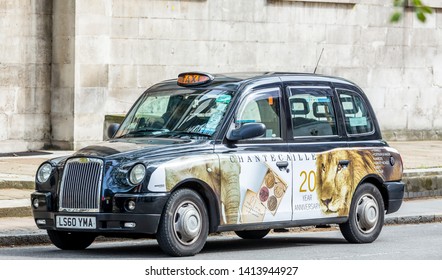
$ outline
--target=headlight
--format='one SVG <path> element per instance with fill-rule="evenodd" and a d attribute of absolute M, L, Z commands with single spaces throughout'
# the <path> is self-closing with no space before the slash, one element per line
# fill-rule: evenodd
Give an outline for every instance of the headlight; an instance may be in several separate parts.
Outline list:
<path fill-rule="evenodd" d="M 46 163 L 42 165 L 37 172 L 37 178 L 38 182 L 42 183 L 46 182 L 49 178 L 52 172 L 52 165 L 48 163 Z"/>
<path fill-rule="evenodd" d="M 143 180 L 145 176 L 146 172 L 146 169 L 144 165 L 142 164 L 136 164 L 131 170 L 129 174 L 129 182 L 134 185 L 136 185 L 140 184 Z"/>

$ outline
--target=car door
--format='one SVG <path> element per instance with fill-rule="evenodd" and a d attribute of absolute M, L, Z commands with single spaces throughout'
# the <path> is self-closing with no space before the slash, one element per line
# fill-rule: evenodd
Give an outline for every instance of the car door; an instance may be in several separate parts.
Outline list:
<path fill-rule="evenodd" d="M 259 137 L 235 141 L 227 141 L 215 150 L 219 156 L 222 175 L 237 182 L 230 182 L 229 187 L 221 186 L 225 195 L 221 194 L 224 224 L 259 224 L 277 221 L 290 221 L 292 213 L 291 202 L 292 197 L 291 188 L 291 162 L 289 158 L 288 147 L 286 141 L 286 126 L 285 117 L 282 107 L 282 92 L 280 86 L 262 89 L 252 90 L 242 96 L 231 120 L 230 129 L 236 129 L 249 123 L 261 123 L 265 125 L 265 134 Z M 231 196 L 238 196 L 234 203 L 225 204 L 226 200 L 232 202 Z"/>
<path fill-rule="evenodd" d="M 331 205 L 337 202 L 334 196 L 339 196 L 339 188 L 336 188 L 336 179 L 347 167 L 349 163 L 344 156 L 338 155 L 330 157 L 336 151 L 347 150 L 346 135 L 342 126 L 342 119 L 339 104 L 333 89 L 327 84 L 317 86 L 292 84 L 286 87 L 286 97 L 288 101 L 290 118 L 288 142 L 292 162 L 293 182 L 293 220 L 297 221 L 338 217 L 343 215 Z M 323 192 L 324 184 L 331 184 Z"/>

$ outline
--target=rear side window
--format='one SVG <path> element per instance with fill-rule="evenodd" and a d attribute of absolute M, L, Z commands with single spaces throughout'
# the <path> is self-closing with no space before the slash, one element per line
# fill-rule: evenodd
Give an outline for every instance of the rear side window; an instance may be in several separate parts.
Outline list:
<path fill-rule="evenodd" d="M 311 137 L 332 136 L 337 135 L 337 130 L 335 114 L 332 102 L 332 90 L 329 88 L 305 88 L 298 87 L 294 88 L 290 88 L 289 104 L 290 106 L 294 137 Z"/>
<path fill-rule="evenodd" d="M 374 130 L 373 121 L 371 116 L 363 99 L 355 92 L 348 90 L 341 89 L 337 89 L 337 91 L 344 114 L 345 123 L 346 129 L 348 134 L 363 134 L 372 133 Z"/>

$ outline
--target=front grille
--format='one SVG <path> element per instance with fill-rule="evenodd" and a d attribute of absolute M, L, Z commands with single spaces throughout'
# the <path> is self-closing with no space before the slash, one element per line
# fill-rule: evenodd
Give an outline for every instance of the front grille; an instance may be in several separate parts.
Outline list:
<path fill-rule="evenodd" d="M 72 158 L 67 161 L 64 170 L 60 189 L 59 206 L 59 211 L 80 212 L 99 212 L 101 184 L 103 173 L 103 162 L 101 159 L 91 158 Z"/>

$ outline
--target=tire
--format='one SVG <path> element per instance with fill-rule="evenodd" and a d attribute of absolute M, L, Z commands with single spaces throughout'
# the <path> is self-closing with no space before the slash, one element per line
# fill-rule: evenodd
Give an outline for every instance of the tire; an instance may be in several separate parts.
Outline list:
<path fill-rule="evenodd" d="M 91 245 L 94 241 L 96 237 L 95 234 L 80 232 L 70 232 L 51 230 L 47 230 L 47 233 L 51 241 L 54 245 L 60 249 L 65 250 L 81 250 L 85 249 Z"/>
<path fill-rule="evenodd" d="M 341 232 L 346 240 L 351 243 L 370 243 L 377 239 L 382 229 L 384 222 L 384 214 L 385 216 L 384 204 L 381 193 L 379 191 L 372 183 L 364 183 L 358 187 L 353 197 L 348 220 L 347 222 L 339 225 Z"/>
<path fill-rule="evenodd" d="M 253 230 L 239 231 L 235 231 L 236 235 L 244 239 L 261 239 L 265 237 L 270 231 L 270 229 L 265 229 L 267 230 Z"/>
<path fill-rule="evenodd" d="M 193 256 L 201 251 L 205 244 L 208 236 L 209 222 L 206 206 L 201 197 L 195 192 L 189 189 L 181 189 L 172 193 L 165 207 L 159 224 L 159 228 L 157 234 L 157 240 L 159 245 L 164 252 L 172 256 Z"/>

